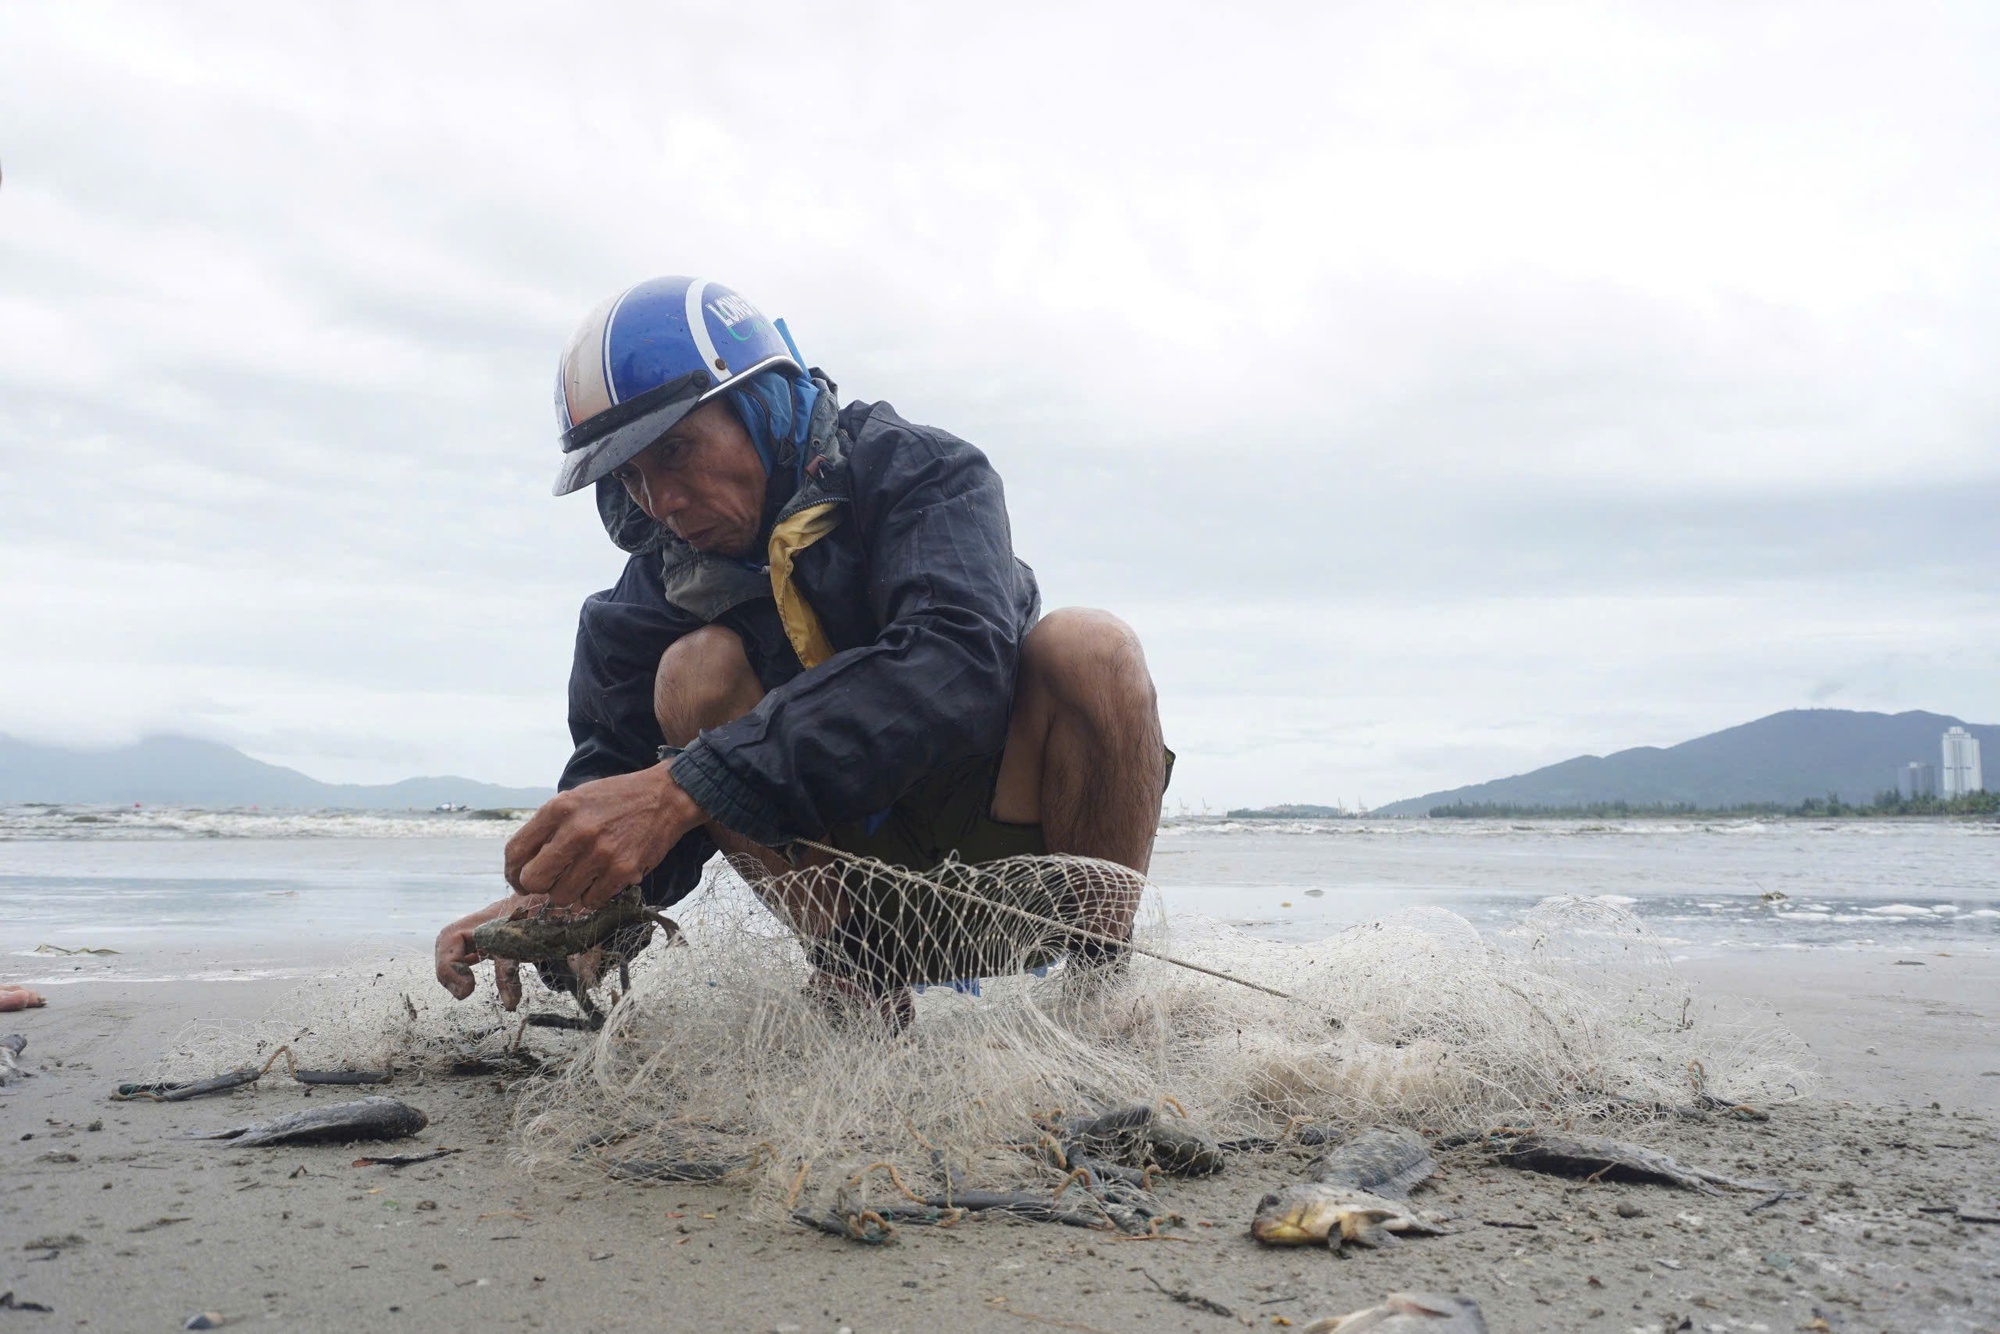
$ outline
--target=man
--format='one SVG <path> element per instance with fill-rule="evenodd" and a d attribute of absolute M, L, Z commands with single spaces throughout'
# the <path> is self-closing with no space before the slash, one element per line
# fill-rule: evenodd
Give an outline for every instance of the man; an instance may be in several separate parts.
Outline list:
<path fill-rule="evenodd" d="M 559 368 L 555 399 L 564 455 L 555 494 L 592 487 L 608 534 L 630 556 L 618 584 L 584 602 L 570 683 L 569 722 L 576 749 L 552 798 L 508 842 L 504 866 L 513 895 L 445 927 L 436 944 L 437 977 L 459 999 L 473 992 L 471 930 L 532 902 L 590 911 L 634 882 L 660 908 L 690 893 L 717 847 L 777 872 L 825 861 L 790 846 L 804 838 L 915 870 L 1040 852 L 1080 854 L 1146 872 L 1169 764 L 1141 646 L 1126 626 L 1105 613 L 1070 608 L 1041 618 L 1033 571 L 1014 557 L 1001 482 L 983 453 L 948 433 L 904 422 L 886 403 L 838 405 L 834 384 L 804 364 L 784 328 L 720 283 L 670 276 L 641 283 L 604 302 L 580 327 Z M 907 1018 L 907 982 L 944 980 L 951 958 L 864 968 L 873 948 L 852 882 L 835 868 L 764 898 L 804 939 L 824 988 Z M 1045 896 L 1042 909 L 1100 936 L 1126 937 L 1137 902 L 1136 881 Z M 515 965 L 496 960 L 496 980 L 508 1009 L 520 998 Z M 561 960 L 536 967 L 573 986 Z"/>

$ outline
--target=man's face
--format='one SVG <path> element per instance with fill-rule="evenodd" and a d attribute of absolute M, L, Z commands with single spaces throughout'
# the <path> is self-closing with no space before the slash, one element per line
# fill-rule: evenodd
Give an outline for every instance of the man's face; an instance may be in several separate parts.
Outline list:
<path fill-rule="evenodd" d="M 721 401 L 709 401 L 688 414 L 660 438 L 613 472 L 632 498 L 649 516 L 698 550 L 736 556 L 749 555 L 759 535 L 767 481 L 756 450 L 737 416 Z"/>

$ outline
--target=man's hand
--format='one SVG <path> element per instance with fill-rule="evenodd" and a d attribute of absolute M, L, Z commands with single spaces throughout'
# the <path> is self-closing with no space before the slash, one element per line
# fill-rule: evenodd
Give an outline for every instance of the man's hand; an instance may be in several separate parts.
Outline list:
<path fill-rule="evenodd" d="M 471 946 L 471 933 L 485 922 L 509 916 L 517 909 L 536 906 L 540 900 L 512 895 L 448 924 L 437 936 L 434 953 L 436 978 L 457 1000 L 465 1000 L 477 989 L 472 966 L 483 958 Z M 495 980 L 504 1008 L 511 1013 L 519 1003 L 521 995 L 518 963 L 512 960 L 495 959 Z"/>
<path fill-rule="evenodd" d="M 588 782 L 551 799 L 508 841 L 505 856 L 506 881 L 521 894 L 547 894 L 552 904 L 597 909 L 659 864 L 681 837 L 702 823 L 706 815 L 672 778 L 667 764 L 638 772 Z"/>

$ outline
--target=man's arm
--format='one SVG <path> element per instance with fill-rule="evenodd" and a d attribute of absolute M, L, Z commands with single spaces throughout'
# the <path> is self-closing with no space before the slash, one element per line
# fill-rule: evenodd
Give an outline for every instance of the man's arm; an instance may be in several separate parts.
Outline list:
<path fill-rule="evenodd" d="M 854 474 L 852 514 L 870 568 L 870 610 L 881 629 L 874 642 L 840 651 L 823 664 L 770 691 L 751 714 L 705 733 L 672 764 L 681 789 L 719 822 L 758 843 L 775 845 L 887 807 L 919 778 L 957 759 L 999 752 L 1004 745 L 1022 634 L 1036 604 L 1031 575 L 1015 561 L 1001 481 L 981 451 L 946 434 L 897 424 L 863 433 L 849 462 Z"/>
<path fill-rule="evenodd" d="M 657 553 L 633 555 L 615 586 L 586 599 L 580 614 L 569 687 L 568 718 L 574 749 L 558 783 L 560 793 L 508 841 L 505 868 L 507 880 L 517 893 L 451 923 L 439 933 L 433 952 L 438 981 L 461 1000 L 475 987 L 472 966 L 481 961 L 469 942 L 472 930 L 485 921 L 504 916 L 532 901 L 519 892 L 529 886 L 546 892 L 559 881 L 569 886 L 587 868 L 605 875 L 625 868 L 593 859 L 588 867 L 571 867 L 578 859 L 567 843 L 524 886 L 523 875 L 546 843 L 553 808 L 579 786 L 621 780 L 628 786 L 648 773 L 665 776 L 656 759 L 661 739 L 652 706 L 655 674 L 666 647 L 701 623 L 665 602 Z M 665 839 L 662 851 L 597 897 L 603 899 L 636 879 L 649 906 L 665 907 L 684 898 L 699 882 L 702 867 L 714 851 L 713 842 L 699 829 Z M 495 979 L 506 1007 L 511 1010 L 520 998 L 517 966 L 511 961 L 495 960 Z M 655 833 L 670 832 L 671 822 L 662 818 Z"/>
<path fill-rule="evenodd" d="M 581 610 L 569 686 L 568 719 L 574 750 L 557 785 L 562 794 L 599 779 L 648 773 L 658 767 L 658 749 L 663 743 L 654 711 L 655 680 L 662 655 L 674 641 L 700 627 L 701 620 L 665 601 L 659 554 L 650 551 L 631 557 L 616 586 L 587 598 Z M 702 869 L 716 849 L 707 834 L 695 827 L 670 843 L 668 851 L 618 887 L 638 879 L 647 905 L 662 909 L 681 900 L 699 884 Z M 519 874 L 530 858 L 515 859 L 512 846 L 531 830 L 525 826 L 511 842 L 507 868 L 509 882 L 520 888 Z M 538 887 L 545 891 L 553 883 L 536 876 Z"/>

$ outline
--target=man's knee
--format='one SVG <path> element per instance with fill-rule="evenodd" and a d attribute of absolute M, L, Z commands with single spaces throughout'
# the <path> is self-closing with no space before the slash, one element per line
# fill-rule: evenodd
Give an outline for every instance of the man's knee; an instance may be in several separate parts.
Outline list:
<path fill-rule="evenodd" d="M 710 625 L 677 639 L 662 655 L 656 676 L 654 698 L 655 714 L 663 735 L 671 745 L 686 746 L 705 728 L 719 726 L 751 710 L 763 693 L 738 634 L 722 626 Z"/>
<path fill-rule="evenodd" d="M 1092 700 L 1106 704 L 1153 707 L 1153 686 L 1138 636 L 1126 623 L 1110 613 L 1090 608 L 1065 608 L 1050 613 L 1037 623 L 1023 643 L 1021 669 L 1024 679 L 1064 701 Z"/>

